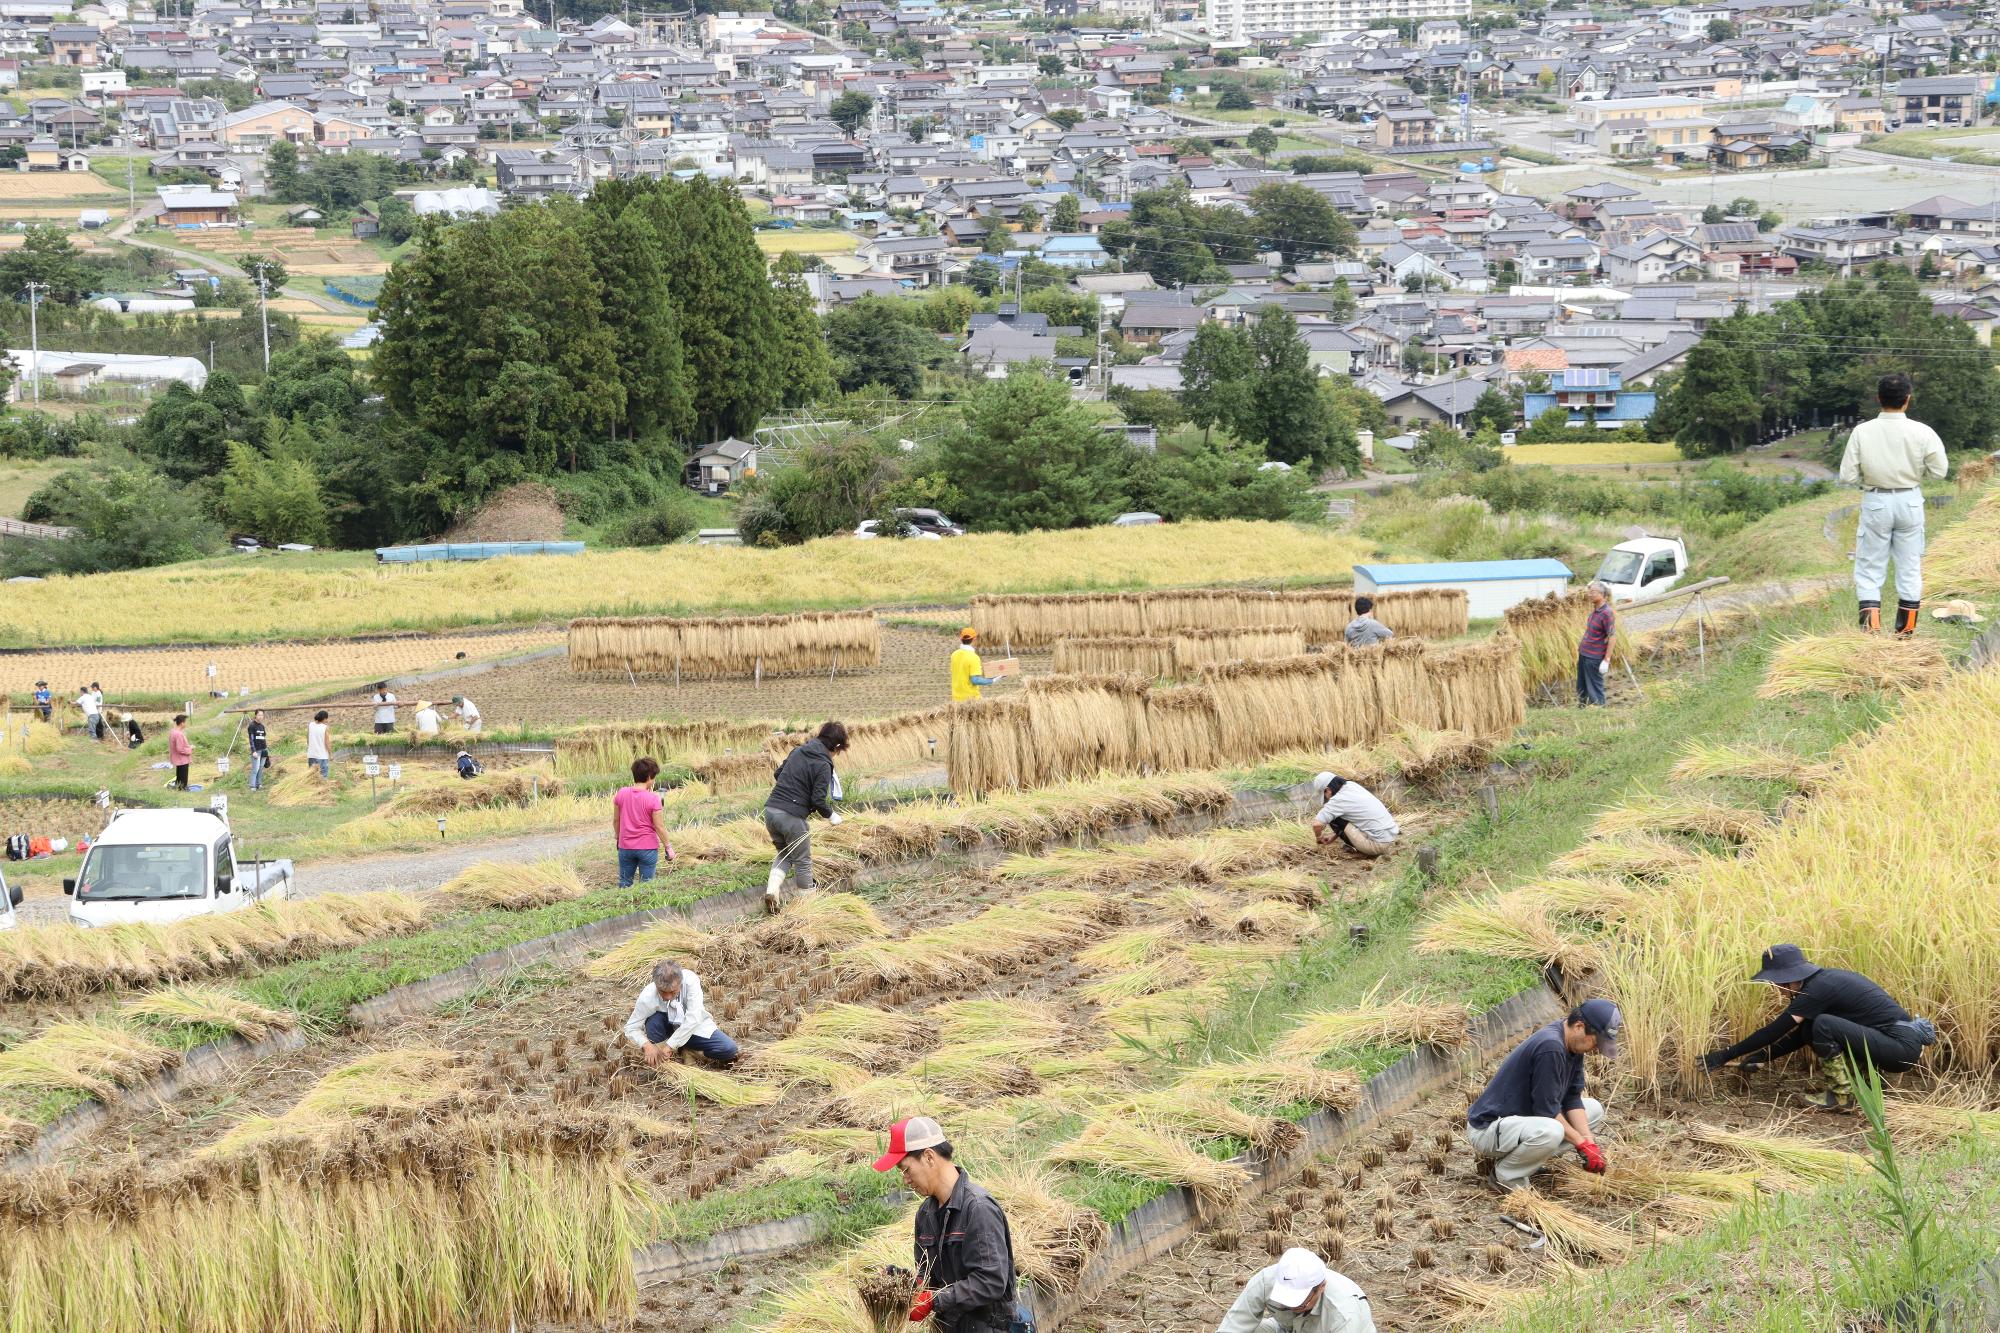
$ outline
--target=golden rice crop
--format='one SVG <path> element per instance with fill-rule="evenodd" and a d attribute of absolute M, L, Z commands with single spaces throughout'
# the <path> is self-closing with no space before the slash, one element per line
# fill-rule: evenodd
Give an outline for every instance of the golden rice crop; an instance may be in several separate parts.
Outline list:
<path fill-rule="evenodd" d="M 1103 1108 L 1103 1114 L 1134 1118 L 1193 1140 L 1240 1139 L 1266 1150 L 1283 1151 L 1297 1145 L 1302 1136 L 1296 1124 L 1276 1116 L 1248 1113 L 1217 1094 L 1178 1085 L 1121 1099 Z"/>
<path fill-rule="evenodd" d="M 0 933 L 0 994 L 26 998 L 66 997 L 91 991 L 146 986 L 225 974 L 261 962 L 304 957 L 421 927 L 424 919 L 423 902 L 411 894 L 390 891 L 360 894 L 328 894 L 162 925 L 123 924 L 85 931 L 66 925 L 31 925 Z"/>
<path fill-rule="evenodd" d="M 1161 637 L 1094 637 L 1058 639 L 1053 646 L 1051 669 L 1058 674 L 1081 674 L 1132 675 L 1150 679 L 1164 679 L 1176 675 L 1173 639 Z"/>
<path fill-rule="evenodd" d="M 1868 691 L 1907 692 L 1934 688 L 1948 678 L 1951 668 L 1941 641 L 1924 637 L 1902 638 L 1853 630 L 1830 634 L 1783 639 L 1774 649 L 1759 698 L 1779 698 L 1821 692 L 1848 698 Z"/>
<path fill-rule="evenodd" d="M 807 952 L 835 948 L 888 934 L 890 930 L 867 901 L 853 894 L 820 891 L 800 895 L 785 904 L 783 913 L 754 927 L 750 935 L 758 947 L 783 952 Z"/>
<path fill-rule="evenodd" d="M 343 770 L 335 769 L 331 778 L 323 778 L 317 769 L 310 765 L 295 766 L 287 765 L 263 786 L 264 798 L 269 805 L 282 808 L 325 807 L 336 803 L 347 776 Z"/>
<path fill-rule="evenodd" d="M 461 779 L 454 770 L 442 770 L 435 780 L 414 785 L 408 784 L 389 800 L 381 803 L 371 813 L 376 817 L 420 816 L 434 818 L 439 815 L 485 807 L 523 806 L 563 794 L 563 784 L 551 766 L 539 764 L 482 774 L 471 780 Z"/>
<path fill-rule="evenodd" d="M 1884 1107 L 1893 1134 L 1933 1147 L 1961 1138 L 1973 1137 L 2000 1138 L 2000 1112 L 1946 1097 L 1923 1100 L 1907 1097 L 1886 1097 Z"/>
<path fill-rule="evenodd" d="M 1020 535 L 982 534 L 947 542 L 857 542 L 843 536 L 775 550 L 694 546 L 462 562 L 346 565 L 308 570 L 277 567 L 150 570 L 55 578 L 10 588 L 0 634 L 15 643 L 97 642 L 144 643 L 163 639 L 346 634 L 381 626 L 430 627 L 571 617 L 785 610 L 828 602 L 831 590 L 858 589 L 869 599 L 938 602 L 994 592 L 1026 592 L 1063 586 L 1085 576 L 1106 586 L 1158 586 L 1282 577 L 1318 580 L 1347 577 L 1354 561 L 1368 557 L 1366 544 L 1348 535 L 1282 523 L 1180 523 L 1140 529 L 1091 528 Z"/>
<path fill-rule="evenodd" d="M 531 863 L 493 862 L 476 863 L 439 887 L 441 893 L 464 906 L 522 910 L 581 897 L 587 890 L 575 866 L 561 859 L 547 859 Z"/>
<path fill-rule="evenodd" d="M 1527 690 L 1557 688 L 1574 679 L 1579 644 L 1592 608 L 1587 591 L 1582 589 L 1521 602 L 1503 613 L 1503 631 L 1520 642 L 1520 671 Z M 1632 643 L 1620 620 L 1615 620 L 1611 657 L 1614 662 L 1633 660 Z"/>
<path fill-rule="evenodd" d="M 2000 590 L 2000 489 L 1989 487 L 1965 517 L 1942 532 L 1928 547 L 1923 558 L 1926 580 L 1933 597 L 1987 597 Z"/>
<path fill-rule="evenodd" d="M 1054 1147 L 1044 1160 L 1069 1163 L 1147 1180 L 1163 1181 L 1193 1190 L 1204 1209 L 1225 1206 L 1251 1181 L 1249 1171 L 1234 1163 L 1219 1161 L 1200 1152 L 1183 1137 L 1145 1121 L 1119 1118 L 1092 1120 L 1075 1140 Z"/>
<path fill-rule="evenodd" d="M 805 612 L 779 615 L 684 618 L 650 617 L 582 618 L 570 621 L 567 652 L 570 669 L 578 673 L 612 673 L 698 679 L 865 669 L 880 664 L 879 624 L 872 612 Z"/>
<path fill-rule="evenodd" d="M 766 1105 L 778 1099 L 779 1089 L 749 1082 L 721 1070 L 704 1068 L 670 1059 L 663 1059 L 657 1067 L 659 1078 L 687 1096 L 725 1107 L 745 1107 Z"/>
<path fill-rule="evenodd" d="M 163 989 L 126 1004 L 122 1009 L 126 1014 L 178 1026 L 201 1026 L 223 1028 L 249 1041 L 260 1040 L 275 1030 L 288 1030 L 297 1025 L 295 1014 L 265 1007 L 220 987 L 196 984 Z"/>
<path fill-rule="evenodd" d="M 1219 982 L 1207 980 L 1195 984 L 1124 999 L 1100 1007 L 1097 1024 L 1116 1035 L 1152 1040 L 1169 1040 L 1184 1034 L 1222 1003 L 1226 993 Z"/>
<path fill-rule="evenodd" d="M 1409 726 L 1382 743 L 1381 750 L 1407 781 L 1422 784 L 1432 783 L 1452 773 L 1485 765 L 1495 749 L 1493 739 L 1457 731 L 1432 731 Z"/>
<path fill-rule="evenodd" d="M 1441 1273 L 1431 1280 L 1430 1287 L 1437 1295 L 1453 1304 L 1457 1309 L 1445 1317 L 1445 1323 L 1456 1324 L 1479 1320 L 1488 1320 L 1524 1306 L 1541 1294 L 1541 1287 L 1514 1287 Z"/>
<path fill-rule="evenodd" d="M 1310 1061 L 1338 1048 L 1366 1045 L 1393 1046 L 1411 1044 L 1451 1047 L 1463 1045 L 1470 1037 L 1470 1014 L 1464 1005 L 1429 1003 L 1408 999 L 1351 1010 L 1301 1013 L 1292 1029 L 1279 1040 L 1272 1051 L 1278 1058 Z"/>
<path fill-rule="evenodd" d="M 1926 1054 L 1929 1065 L 1986 1073 L 2000 1056 L 2000 919 L 1992 910 L 1992 848 L 1974 831 L 2000 827 L 2000 789 L 1990 776 L 2000 769 L 2000 672 L 1959 672 L 1937 689 L 1906 697 L 1892 719 L 1844 747 L 1814 799 L 1799 803 L 1782 822 L 1757 830 L 1737 856 L 1709 858 L 1663 881 L 1604 941 L 1606 986 L 1629 1018 L 1621 1055 L 1643 1081 L 1694 1084 L 1701 1054 L 1731 1033 L 1744 1033 L 1769 1020 L 1773 1001 L 1769 988 L 1748 983 L 1760 951 L 1781 940 L 1799 944 L 1814 961 L 1866 974 L 1939 1029 L 1941 1043 Z"/>
<path fill-rule="evenodd" d="M 1035 1163 L 1009 1162 L 980 1175 L 981 1182 L 1001 1205 L 1006 1214 L 1015 1249 L 1016 1269 L 1040 1289 L 1061 1292 L 1074 1291 L 1085 1265 L 1109 1232 L 1099 1215 L 1064 1198 L 1052 1176 Z"/>
<path fill-rule="evenodd" d="M 944 756 L 951 714 L 949 705 L 935 708 L 846 723 L 849 745 L 840 758 L 841 771 L 858 773 L 930 761 Z M 811 737 L 811 731 L 777 731 L 765 741 L 765 754 L 773 764 Z"/>
<path fill-rule="evenodd" d="M 289 1107 L 276 1116 L 248 1116 L 236 1122 L 223 1136 L 201 1151 L 204 1156 L 225 1157 L 286 1141 L 323 1143 L 328 1135 L 344 1131 L 363 1118 L 389 1111 L 439 1107 L 471 1089 L 474 1074 L 458 1055 L 436 1047 L 400 1047 L 366 1054 L 326 1072 Z"/>
<path fill-rule="evenodd" d="M 14 1178 L 5 1194 L 9 1243 L 0 1255 L 0 1313 L 17 1329 L 91 1328 L 106 1333 L 153 1333 L 165 1326 L 194 1333 L 268 1327 L 272 1311 L 289 1311 L 297 1327 L 370 1329 L 377 1333 L 463 1333 L 515 1323 L 623 1323 L 636 1306 L 632 1256 L 641 1239 L 639 1199 L 621 1164 L 628 1132 L 612 1124 L 538 1123 L 519 1115 L 417 1128 L 365 1152 L 348 1146 L 324 1156 L 285 1150 L 235 1161 L 194 1158 L 139 1177 L 122 1167 Z"/>

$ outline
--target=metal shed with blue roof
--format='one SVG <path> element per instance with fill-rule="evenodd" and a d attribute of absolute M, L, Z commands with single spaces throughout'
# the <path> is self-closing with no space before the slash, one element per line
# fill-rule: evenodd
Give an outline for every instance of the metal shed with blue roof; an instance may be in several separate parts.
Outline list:
<path fill-rule="evenodd" d="M 1574 576 L 1564 562 L 1549 558 L 1530 559 L 1394 564 L 1358 564 L 1354 566 L 1356 594 L 1459 588 L 1467 594 L 1470 619 L 1492 619 L 1525 600 L 1565 591 Z"/>

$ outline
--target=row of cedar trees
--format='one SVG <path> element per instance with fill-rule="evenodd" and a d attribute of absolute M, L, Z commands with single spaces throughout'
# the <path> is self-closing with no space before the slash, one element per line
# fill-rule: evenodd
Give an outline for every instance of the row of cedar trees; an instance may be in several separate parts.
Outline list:
<path fill-rule="evenodd" d="M 1066 638 L 1163 637 L 1199 630 L 1246 629 L 1280 626 L 1298 630 L 1309 644 L 1341 643 L 1344 627 L 1355 616 L 1353 590 L 1264 591 L 1237 589 L 1151 591 L 1147 592 L 977 596 L 972 599 L 972 622 L 984 642 L 1016 649 L 1045 647 Z M 1378 593 L 1373 615 L 1399 635 L 1431 639 L 1453 638 L 1467 632 L 1467 597 L 1461 589 Z"/>

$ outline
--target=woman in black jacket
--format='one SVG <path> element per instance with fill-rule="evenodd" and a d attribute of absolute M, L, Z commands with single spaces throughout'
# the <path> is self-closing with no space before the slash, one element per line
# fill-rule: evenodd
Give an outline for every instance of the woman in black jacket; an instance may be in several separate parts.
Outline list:
<path fill-rule="evenodd" d="M 781 893 L 787 877 L 794 880 L 801 892 L 812 890 L 809 815 L 816 813 L 836 825 L 841 817 L 832 809 L 830 793 L 838 788 L 832 757 L 848 749 L 847 731 L 839 721 L 828 721 L 819 728 L 814 738 L 795 748 L 777 769 L 774 784 L 763 811 L 765 826 L 776 851 L 765 894 L 766 911 L 775 913 L 781 905 Z"/>

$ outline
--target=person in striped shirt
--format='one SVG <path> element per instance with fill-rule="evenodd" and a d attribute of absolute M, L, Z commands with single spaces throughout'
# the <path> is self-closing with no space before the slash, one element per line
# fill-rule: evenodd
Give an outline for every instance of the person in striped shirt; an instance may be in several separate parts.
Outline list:
<path fill-rule="evenodd" d="M 1580 707 L 1606 704 L 1605 683 L 1609 668 L 1608 658 L 1615 625 L 1615 617 L 1610 604 L 1608 589 L 1603 582 L 1594 581 L 1588 585 L 1587 594 L 1593 606 L 1580 641 L 1576 683 Z"/>

